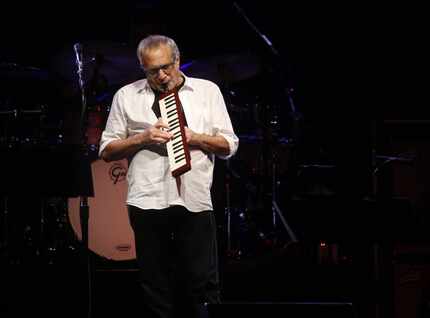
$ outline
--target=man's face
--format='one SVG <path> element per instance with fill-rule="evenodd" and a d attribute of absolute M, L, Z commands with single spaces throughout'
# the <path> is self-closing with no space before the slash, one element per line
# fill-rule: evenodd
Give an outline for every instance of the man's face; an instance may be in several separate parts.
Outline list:
<path fill-rule="evenodd" d="M 175 62 L 173 59 L 170 47 L 163 45 L 159 46 L 159 47 L 146 50 L 142 58 L 143 66 L 147 79 L 151 87 L 162 92 L 170 90 L 177 86 L 179 82 L 181 74 L 179 68 L 179 58 Z"/>

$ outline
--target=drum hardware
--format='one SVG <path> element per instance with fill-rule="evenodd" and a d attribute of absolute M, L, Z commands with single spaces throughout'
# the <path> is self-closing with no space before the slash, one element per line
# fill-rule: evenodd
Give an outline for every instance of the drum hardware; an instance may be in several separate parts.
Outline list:
<path fill-rule="evenodd" d="M 271 230 L 267 222 L 267 215 L 260 203 L 258 197 L 258 181 L 244 175 L 244 173 L 240 168 L 233 165 L 233 161 L 230 159 L 226 161 L 225 181 L 223 182 L 225 197 L 224 220 L 223 218 L 225 241 L 225 254 L 227 258 L 234 260 L 241 260 L 246 258 L 255 257 L 259 254 L 264 252 L 267 247 L 267 243 L 271 238 L 270 234 Z M 236 192 L 240 192 L 240 198 L 231 195 Z"/>
<path fill-rule="evenodd" d="M 48 111 L 48 106 L 44 104 L 40 105 L 28 106 L 14 106 L 0 111 L 0 125 L 1 129 L 0 134 L 0 145 L 8 145 L 9 147 L 32 146 L 42 144 L 57 145 L 63 143 L 63 121 L 56 118 L 51 118 Z"/>
<path fill-rule="evenodd" d="M 227 230 L 226 228 L 227 236 L 227 253 L 232 250 L 231 239 L 231 209 L 230 190 L 231 192 L 230 185 L 230 171 L 232 171 L 230 168 L 230 162 L 231 161 L 227 160 L 226 167 L 227 167 L 227 171 L 225 184 L 226 196 L 226 202 L 225 213 L 227 224 Z"/>
<path fill-rule="evenodd" d="M 3 207 L 1 213 L 2 211 L 1 218 L 2 230 L 2 234 L 0 244 L 0 249 L 2 256 L 8 257 L 9 241 L 9 226 L 8 213 L 9 215 L 8 206 L 8 197 L 6 196 L 2 198 Z"/>
<path fill-rule="evenodd" d="M 86 122 L 85 135 L 86 144 L 91 152 L 97 152 L 104 127 L 105 126 L 108 114 L 108 110 L 100 104 L 95 105 L 95 106 L 88 110 Z"/>
<path fill-rule="evenodd" d="M 142 73 L 140 69 L 134 48 L 124 43 L 119 42 L 97 41 L 84 41 L 73 45 L 73 51 L 68 45 L 58 52 L 52 61 L 51 68 L 55 70 L 59 75 L 75 89 L 80 89 L 80 83 L 76 81 L 76 50 L 82 52 L 80 60 L 82 64 L 82 76 L 85 81 L 85 87 L 88 93 L 88 104 L 91 104 L 91 100 L 96 92 L 97 99 L 108 88 L 121 86 L 125 83 L 129 83 L 142 78 Z"/>
<path fill-rule="evenodd" d="M 65 209 L 59 209 L 54 205 L 60 205 L 57 203 L 52 203 L 53 198 L 48 197 L 40 198 L 40 202 L 34 201 L 32 197 L 28 202 L 23 202 L 19 197 L 13 196 L 2 196 L 2 214 L 0 220 L 2 230 L 1 235 L 0 248 L 1 256 L 11 264 L 18 264 L 37 261 L 46 264 L 52 264 L 60 260 L 59 253 L 64 252 L 69 248 L 66 244 L 71 244 L 72 240 L 67 238 L 65 229 L 61 223 L 61 218 L 63 218 Z M 34 205 L 35 202 L 39 204 Z"/>
<path fill-rule="evenodd" d="M 232 189 L 232 184 L 233 178 L 239 179 L 240 177 L 231 165 L 230 159 L 227 159 L 225 165 L 226 169 L 225 174 L 224 186 L 225 196 L 225 200 L 224 215 L 223 224 L 225 224 L 226 244 L 226 254 L 228 257 L 239 258 L 240 256 L 240 250 L 237 246 L 233 246 L 233 238 L 232 225 L 236 224 L 235 220 L 232 218 L 237 215 L 236 210 L 233 206 L 231 197 Z"/>
<path fill-rule="evenodd" d="M 69 228 L 67 225 L 67 211 L 66 206 L 67 200 L 62 197 L 46 197 L 42 203 L 41 214 L 41 237 L 43 249 L 42 252 L 46 263 L 51 264 L 61 260 L 60 256 L 66 256 L 66 254 L 75 249 L 74 241 Z"/>
<path fill-rule="evenodd" d="M 95 196 L 88 199 L 89 209 L 89 215 L 88 230 L 91 235 L 88 242 L 88 248 L 97 255 L 106 259 L 118 261 L 135 259 L 134 238 L 134 234 L 129 223 L 128 216 L 128 212 L 125 204 L 127 192 L 127 187 L 126 176 L 128 164 L 126 159 L 107 163 L 100 159 L 91 163 Z M 80 208 L 79 198 L 75 197 L 68 200 L 68 218 L 75 234 L 78 239 L 82 241 L 82 229 L 79 212 Z"/>
<path fill-rule="evenodd" d="M 290 138 L 284 138 L 279 136 L 280 128 L 280 118 L 278 115 L 278 107 L 275 105 L 267 105 L 259 104 L 260 110 L 256 119 L 261 129 L 257 135 L 240 135 L 241 142 L 246 143 L 242 147 L 251 145 L 259 149 L 255 152 L 260 155 L 254 158 L 255 163 L 251 168 L 251 173 L 255 178 L 248 181 L 246 187 L 251 193 L 253 202 L 251 203 L 252 209 L 270 211 L 270 222 L 264 221 L 264 226 L 265 230 L 258 234 L 263 240 L 276 242 L 279 234 L 280 227 L 287 234 L 290 241 L 296 243 L 298 240 L 296 235 L 286 219 L 278 203 L 279 194 L 281 183 L 280 177 L 286 163 L 290 165 L 290 159 L 294 160 L 293 153 L 294 141 Z M 288 160 L 283 159 L 284 152 L 284 148 L 288 150 Z"/>
<path fill-rule="evenodd" d="M 224 180 L 223 184 L 224 202 L 224 231 L 221 236 L 225 238 L 226 256 L 237 260 L 257 256 L 262 253 L 273 252 L 278 248 L 285 246 L 286 241 L 295 243 L 297 238 L 295 233 L 286 220 L 278 203 L 279 195 L 283 181 L 282 177 L 289 169 L 291 148 L 290 139 L 279 137 L 276 132 L 280 122 L 277 117 L 266 116 L 261 134 L 238 135 L 241 145 L 236 156 L 226 161 L 223 173 Z"/>
<path fill-rule="evenodd" d="M 44 81 L 48 80 L 50 75 L 42 69 L 34 66 L 27 66 L 12 62 L 0 62 L 0 79 L 7 79 L 23 81 Z"/>
<path fill-rule="evenodd" d="M 16 118 L 18 113 L 18 110 L 16 109 L 12 109 L 14 110 L 0 111 L 0 115 L 8 115 L 6 116 L 13 115 L 11 116 Z"/>
<path fill-rule="evenodd" d="M 63 78 L 69 87 L 69 94 L 73 95 L 73 101 L 77 100 L 75 95 L 78 90 L 81 107 L 80 111 L 76 110 L 80 117 L 73 120 L 80 123 L 80 130 L 73 128 L 75 132 L 74 139 L 82 138 L 78 141 L 85 146 L 93 160 L 97 160 L 99 143 L 109 112 L 109 108 L 114 95 L 118 89 L 126 83 L 142 78 L 142 74 L 135 54 L 135 50 L 122 43 L 98 41 L 84 41 L 73 45 L 73 50 L 68 47 L 59 51 L 52 61 L 51 67 Z M 74 128 L 79 126 L 73 123 Z"/>
<path fill-rule="evenodd" d="M 88 316 L 92 316 L 92 309 L 94 262 L 92 251 L 104 258 L 118 260 L 135 259 L 134 242 L 134 236 L 128 221 L 128 212 L 125 205 L 127 188 L 125 178 L 128 165 L 126 160 L 106 163 L 98 158 L 98 147 L 108 114 L 109 109 L 101 104 L 113 95 L 111 91 L 106 93 L 106 89 L 111 85 L 122 83 L 127 79 L 134 80 L 141 77 L 141 72 L 137 65 L 134 50 L 129 50 L 123 46 L 107 46 L 101 43 L 75 43 L 73 47 L 77 69 L 78 81 L 82 104 L 79 123 L 81 143 L 86 152 L 87 157 L 91 159 L 91 181 L 95 188 L 94 197 L 83 195 L 79 197 L 70 197 L 68 201 L 69 220 L 76 235 L 82 242 L 83 252 L 87 266 L 87 272 Z M 115 223 L 110 225 L 106 213 L 111 210 Z M 125 56 L 120 55 L 125 52 L 130 53 L 130 60 Z M 133 67 L 133 71 L 127 70 L 127 66 Z M 120 206 L 115 200 L 119 198 Z M 66 59 L 66 64 L 71 60 Z M 98 212 L 102 214 L 102 218 Z"/>
<path fill-rule="evenodd" d="M 293 148 L 300 135 L 299 129 L 302 118 L 301 114 L 298 112 L 292 96 L 293 90 L 288 84 L 285 72 L 286 68 L 284 64 L 284 59 L 268 37 L 262 33 L 245 13 L 243 9 L 235 2 L 233 5 L 237 11 L 239 16 L 243 19 L 248 26 L 263 42 L 273 56 L 273 69 L 276 70 L 276 80 L 281 84 L 282 92 L 282 101 L 287 102 L 290 109 L 290 115 L 293 120 L 293 128 L 291 132 L 291 137 L 288 142 Z M 278 171 L 278 155 L 276 147 L 273 146 L 278 144 L 278 134 L 280 126 L 277 114 L 277 109 L 273 106 L 271 115 L 267 117 L 269 120 L 265 120 L 267 126 L 263 125 L 263 135 L 267 138 L 262 142 L 267 146 L 267 150 L 270 151 L 272 183 L 271 196 L 272 223 L 274 232 L 278 226 L 278 219 L 280 220 L 284 228 L 288 234 L 292 242 L 297 242 L 297 237 L 287 222 L 278 204 L 278 192 L 279 188 Z M 268 156 L 266 154 L 266 160 L 269 160 Z"/>
<path fill-rule="evenodd" d="M 274 231 L 277 227 L 277 219 L 279 218 L 288 234 L 292 242 L 297 242 L 298 240 L 295 234 L 290 226 L 286 220 L 278 204 L 278 198 L 279 188 L 280 182 L 278 178 L 278 169 L 279 155 L 277 151 L 277 147 L 271 147 L 273 148 L 271 152 L 272 158 L 271 157 L 272 169 L 271 173 L 272 177 L 272 219 Z M 278 131 L 278 124 L 279 124 L 278 120 L 274 118 L 271 122 L 272 127 L 276 131 Z"/>
<path fill-rule="evenodd" d="M 36 144 L 42 142 L 45 133 L 44 129 L 44 125 L 48 117 L 48 107 L 49 103 L 56 95 L 52 88 L 58 83 L 57 79 L 49 72 L 37 67 L 22 65 L 16 63 L 0 62 L 0 83 L 2 86 L 2 90 L 0 94 L 0 116 L 1 138 L 2 144 L 9 144 L 12 146 L 22 144 Z"/>
<path fill-rule="evenodd" d="M 82 235 L 82 241 L 84 256 L 86 260 L 87 270 L 88 304 L 87 302 L 88 310 L 88 317 L 92 317 L 92 301 L 93 271 L 93 264 L 90 257 L 89 249 L 88 232 L 89 212 L 88 197 L 85 195 L 79 197 L 79 212 Z M 84 120 L 87 113 L 86 80 L 84 76 L 84 61 L 83 48 L 81 43 L 75 43 L 73 47 L 75 55 L 75 62 L 77 70 L 79 88 L 81 95 L 81 108 L 79 124 L 79 129 L 81 137 L 81 141 L 83 145 L 86 145 L 86 140 L 84 130 Z"/>

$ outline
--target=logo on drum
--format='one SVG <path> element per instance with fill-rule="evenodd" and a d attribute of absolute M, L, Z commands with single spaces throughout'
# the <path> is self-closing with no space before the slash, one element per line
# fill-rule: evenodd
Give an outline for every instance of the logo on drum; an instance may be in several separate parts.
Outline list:
<path fill-rule="evenodd" d="M 122 181 L 126 178 L 127 168 L 120 163 L 114 163 L 110 168 L 109 173 L 110 177 L 114 184 L 115 184 L 120 181 Z"/>

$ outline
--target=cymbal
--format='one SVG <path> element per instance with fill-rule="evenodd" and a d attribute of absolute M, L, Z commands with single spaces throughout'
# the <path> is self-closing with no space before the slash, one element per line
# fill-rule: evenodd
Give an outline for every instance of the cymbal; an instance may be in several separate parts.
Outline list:
<path fill-rule="evenodd" d="M 55 91 L 52 84 L 55 83 L 55 79 L 48 70 L 37 67 L 24 65 L 13 62 L 0 62 L 0 84 L 2 88 L 0 91 L 0 108 L 13 109 L 31 108 L 40 104 L 44 104 L 53 98 Z"/>
<path fill-rule="evenodd" d="M 248 52 L 244 52 L 236 54 L 228 54 L 216 56 L 201 60 L 192 61 L 181 66 L 181 70 L 189 76 L 202 78 L 210 80 L 220 85 L 226 85 L 247 79 L 252 77 L 259 73 L 261 66 L 259 60 L 255 55 Z"/>
<path fill-rule="evenodd" d="M 100 42 L 82 42 L 83 78 L 85 83 L 98 83 L 102 86 L 101 90 L 110 86 L 127 84 L 143 77 L 143 74 L 139 66 L 139 62 L 136 53 L 136 49 L 129 46 L 123 43 L 117 43 L 98 41 Z M 75 84 L 74 86 L 78 87 L 79 79 L 77 72 L 78 71 L 73 43 L 64 48 L 54 59 L 52 67 L 54 71 L 67 81 Z"/>
<path fill-rule="evenodd" d="M 13 62 L 0 62 L 0 80 L 15 81 L 13 80 L 22 81 L 45 81 L 50 79 L 49 72 L 37 67 L 21 65 Z"/>

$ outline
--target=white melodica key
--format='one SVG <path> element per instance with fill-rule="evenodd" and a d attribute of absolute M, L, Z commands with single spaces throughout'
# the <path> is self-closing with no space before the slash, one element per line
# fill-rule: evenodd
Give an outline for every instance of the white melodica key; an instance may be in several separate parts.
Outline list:
<path fill-rule="evenodd" d="M 173 134 L 172 139 L 168 142 L 166 144 L 168 155 L 170 168 L 173 176 L 176 177 L 190 170 L 191 169 L 190 156 L 187 142 L 186 142 L 184 126 L 184 115 L 182 112 L 182 108 L 178 96 L 176 92 L 171 92 L 161 95 L 159 101 L 161 116 L 163 120 L 169 127 L 169 132 Z"/>

